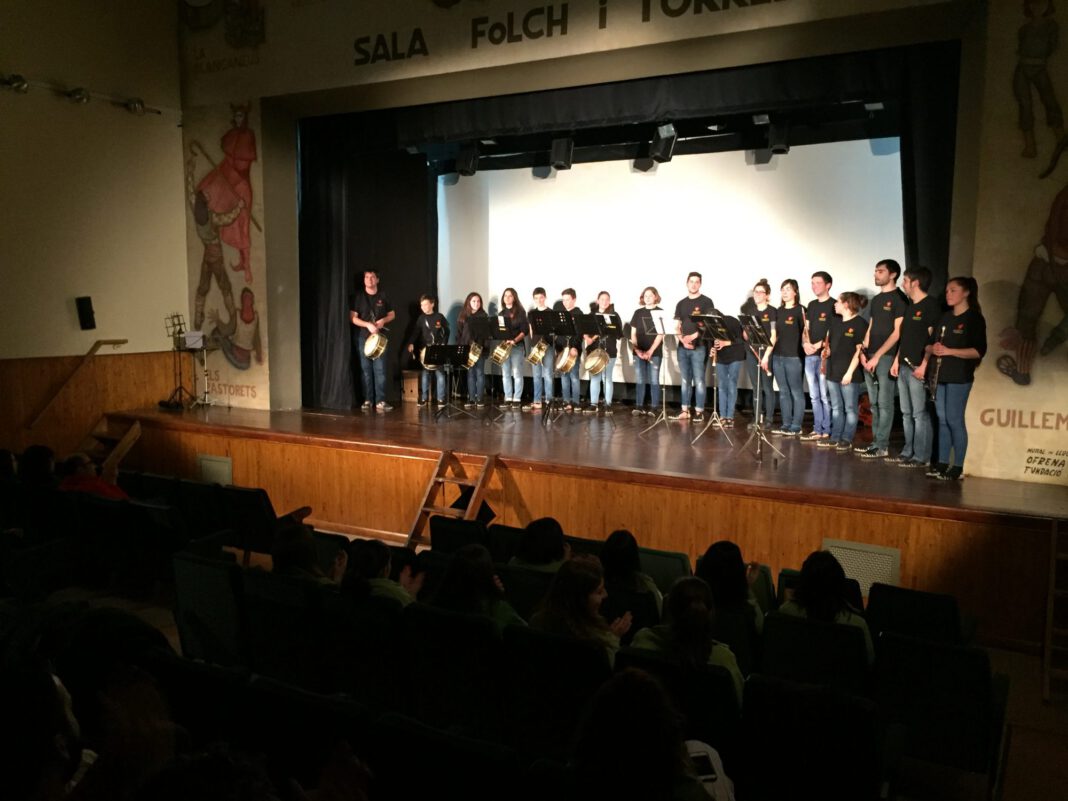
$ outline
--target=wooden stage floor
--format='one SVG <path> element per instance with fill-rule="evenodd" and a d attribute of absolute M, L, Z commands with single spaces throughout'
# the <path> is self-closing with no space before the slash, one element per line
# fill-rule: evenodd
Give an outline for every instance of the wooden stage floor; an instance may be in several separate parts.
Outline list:
<path fill-rule="evenodd" d="M 864 460 L 853 454 L 840 454 L 794 438 L 768 437 L 786 458 L 780 458 L 765 446 L 762 462 L 758 462 L 742 417 L 728 433 L 709 428 L 700 441 L 690 444 L 700 427 L 692 422 L 664 424 L 643 435 L 652 418 L 631 416 L 629 407 L 621 407 L 612 417 L 567 414 L 545 427 L 541 415 L 510 410 L 493 423 L 487 414 L 435 418 L 433 412 L 406 402 L 390 412 L 262 411 L 209 407 L 176 414 L 152 409 L 111 414 L 113 418 L 138 419 L 145 425 L 206 433 L 213 431 L 241 437 L 266 438 L 338 448 L 370 448 L 385 454 L 430 456 L 445 448 L 461 454 L 496 454 L 510 467 L 534 465 L 570 475 L 598 477 L 648 485 L 711 490 L 749 496 L 757 495 L 896 513 L 963 519 L 1017 518 L 1060 519 L 1068 518 L 1068 487 L 971 477 L 959 482 L 944 482 L 926 478 L 921 470 L 900 468 L 882 460 Z"/>

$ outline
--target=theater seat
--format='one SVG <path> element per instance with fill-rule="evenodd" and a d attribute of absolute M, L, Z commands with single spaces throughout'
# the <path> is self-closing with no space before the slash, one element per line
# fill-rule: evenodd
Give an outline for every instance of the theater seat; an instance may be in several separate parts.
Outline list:
<path fill-rule="evenodd" d="M 951 644 L 962 644 L 962 631 L 960 615 L 956 599 L 951 595 L 926 592 L 874 582 L 871 587 L 865 616 L 874 639 L 879 633 L 889 632 Z"/>
<path fill-rule="evenodd" d="M 854 626 L 812 620 L 776 613 L 766 616 L 763 632 L 763 651 L 760 672 L 767 675 L 799 682 L 832 687 L 859 695 L 867 695 L 869 691 L 869 672 L 866 647 L 863 632 Z"/>

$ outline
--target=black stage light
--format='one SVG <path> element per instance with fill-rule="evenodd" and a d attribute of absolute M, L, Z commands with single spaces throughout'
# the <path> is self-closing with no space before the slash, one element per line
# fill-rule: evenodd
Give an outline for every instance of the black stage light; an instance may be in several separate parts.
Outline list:
<path fill-rule="evenodd" d="M 460 175 L 467 176 L 472 176 L 476 174 L 478 168 L 479 154 L 478 143 L 468 143 L 461 147 L 456 157 L 456 163 L 457 171 Z"/>
<path fill-rule="evenodd" d="M 657 127 L 651 144 L 649 153 L 651 158 L 656 161 L 661 163 L 670 161 L 672 157 L 677 134 L 674 125 L 670 123 L 665 123 Z"/>
<path fill-rule="evenodd" d="M 551 144 L 550 161 L 553 168 L 557 170 L 566 170 L 571 169 L 574 145 L 573 139 L 569 137 L 553 139 Z"/>
<path fill-rule="evenodd" d="M 788 153 L 790 149 L 788 141 L 788 127 L 785 125 L 773 124 L 768 126 L 768 144 L 770 152 L 774 154 L 784 155 Z"/>

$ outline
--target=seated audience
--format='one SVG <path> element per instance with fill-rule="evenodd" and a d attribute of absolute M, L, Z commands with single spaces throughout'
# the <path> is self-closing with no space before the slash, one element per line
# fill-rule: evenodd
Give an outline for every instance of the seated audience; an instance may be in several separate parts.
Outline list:
<path fill-rule="evenodd" d="M 551 517 L 546 517 L 529 522 L 520 538 L 510 564 L 517 566 L 554 574 L 569 556 L 569 547 L 566 542 L 563 530 L 558 521 Z"/>
<path fill-rule="evenodd" d="M 346 582 L 364 580 L 369 584 L 371 596 L 391 598 L 405 607 L 416 599 L 426 574 L 413 575 L 412 566 L 406 566 L 397 581 L 391 580 L 391 556 L 389 548 L 379 540 L 356 539 L 350 543 L 348 551 L 348 572 L 354 575 L 353 579 L 346 578 Z"/>
<path fill-rule="evenodd" d="M 18 478 L 21 485 L 28 487 L 54 488 L 57 482 L 54 472 L 54 461 L 55 455 L 52 449 L 43 445 L 31 445 L 25 449 L 18 462 Z"/>
<path fill-rule="evenodd" d="M 640 572 L 640 560 L 638 543 L 632 533 L 626 530 L 616 530 L 608 537 L 601 550 L 600 557 L 604 571 L 606 587 L 610 595 L 614 588 L 634 592 L 649 593 L 655 600 L 658 613 L 662 614 L 663 597 L 654 580 L 646 574 Z"/>
<path fill-rule="evenodd" d="M 272 572 L 279 574 L 307 578 L 325 583 L 338 583 L 345 574 L 348 556 L 344 549 L 340 549 L 329 572 L 324 572 L 318 561 L 318 555 L 311 528 L 307 525 L 283 518 L 279 523 L 272 549 Z"/>
<path fill-rule="evenodd" d="M 869 664 L 874 662 L 874 651 L 869 629 L 862 615 L 846 602 L 846 578 L 843 568 L 833 554 L 827 551 L 816 551 L 808 556 L 802 566 L 798 583 L 793 598 L 779 608 L 780 613 L 857 627 L 862 630 Z"/>
<path fill-rule="evenodd" d="M 725 773 L 719 755 L 704 743 L 684 741 L 680 716 L 661 684 L 643 671 L 628 669 L 615 675 L 596 692 L 576 734 L 571 761 L 575 781 L 574 798 L 639 799 L 647 801 L 734 801 L 733 784 Z M 707 765 L 699 773 L 689 754 L 696 752 L 707 758 Z"/>
<path fill-rule="evenodd" d="M 620 645 L 620 637 L 629 630 L 632 620 L 629 612 L 608 624 L 600 614 L 600 607 L 607 594 L 605 590 L 603 571 L 599 560 L 594 556 L 580 555 L 564 562 L 554 576 L 548 592 L 531 619 L 531 627 L 552 633 L 568 635 L 581 639 L 594 641 L 604 646 L 611 663 Z"/>
<path fill-rule="evenodd" d="M 677 579 L 665 601 L 665 622 L 659 626 L 643 629 L 634 636 L 631 647 L 654 651 L 688 666 L 717 665 L 726 669 L 730 673 L 741 705 L 744 681 L 734 655 L 729 647 L 713 639 L 715 606 L 712 593 L 705 580 L 695 577 Z"/>
<path fill-rule="evenodd" d="M 508 625 L 527 625 L 505 598 L 504 588 L 499 578 L 494 572 L 492 557 L 488 549 L 479 544 L 470 544 L 460 548 L 453 555 L 431 602 L 435 606 L 453 611 L 490 617 L 501 631 Z"/>
<path fill-rule="evenodd" d="M 764 615 L 750 587 L 748 576 L 748 568 L 743 559 L 740 548 L 734 542 L 723 540 L 710 544 L 698 564 L 696 575 L 706 581 L 712 592 L 717 612 L 743 612 L 752 617 L 755 632 L 762 632 Z"/>
<path fill-rule="evenodd" d="M 81 492 L 115 500 L 129 500 L 127 493 L 117 485 L 104 480 L 100 475 L 96 464 L 86 453 L 75 453 L 64 460 L 60 472 L 62 476 L 58 489 L 64 491 Z"/>

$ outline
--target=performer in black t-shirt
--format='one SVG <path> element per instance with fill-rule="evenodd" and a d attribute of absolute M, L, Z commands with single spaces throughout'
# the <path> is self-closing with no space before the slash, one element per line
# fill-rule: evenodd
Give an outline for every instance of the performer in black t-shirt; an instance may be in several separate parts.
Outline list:
<path fill-rule="evenodd" d="M 581 359 L 583 339 L 581 334 L 577 333 L 573 336 L 565 337 L 558 337 L 556 343 L 556 352 L 561 353 L 565 350 L 569 351 L 575 358 L 574 364 L 570 370 L 561 374 L 561 393 L 564 404 L 564 411 L 571 412 L 580 408 L 580 377 Z M 576 292 L 572 287 L 562 290 L 561 297 L 562 308 L 569 313 L 573 319 L 583 316 L 581 309 L 576 304 Z"/>
<path fill-rule="evenodd" d="M 394 320 L 395 313 L 388 299 L 379 286 L 379 275 L 377 269 L 368 269 L 363 272 L 363 290 L 355 295 L 353 308 L 350 312 L 350 322 L 359 328 L 358 351 L 361 366 L 363 397 L 362 409 L 370 409 L 374 404 L 379 411 L 389 411 L 393 408 L 386 399 L 386 360 L 385 355 L 373 360 L 365 356 L 364 349 L 367 339 Z"/>
<path fill-rule="evenodd" d="M 931 382 L 937 382 L 935 403 L 939 426 L 938 460 L 932 471 L 927 474 L 943 480 L 957 480 L 962 478 L 968 440 L 965 422 L 965 410 L 973 382 L 974 372 L 987 351 L 986 323 L 980 309 L 977 284 L 974 278 L 961 276 L 948 280 L 944 298 L 951 309 L 942 315 L 935 328 L 936 341 L 930 348 L 930 357 L 935 360 Z"/>
<path fill-rule="evenodd" d="M 938 300 L 927 295 L 932 279 L 931 270 L 918 266 L 905 270 L 902 287 L 911 300 L 903 318 L 898 350 L 890 371 L 891 377 L 896 377 L 905 441 L 900 455 L 886 459 L 903 467 L 928 467 L 931 455 L 933 432 L 928 407 L 928 395 L 925 377 L 928 366 L 927 347 L 932 340 L 932 334 L 941 310 Z"/>
<path fill-rule="evenodd" d="M 592 314 L 607 316 L 614 326 L 615 335 L 603 336 L 586 336 L 585 342 L 588 351 L 591 347 L 603 347 L 609 357 L 607 367 L 598 374 L 589 376 L 589 405 L 585 413 L 595 413 L 599 404 L 602 387 L 604 396 L 604 414 L 613 415 L 612 403 L 614 384 L 613 380 L 614 368 L 618 355 L 617 339 L 622 335 L 622 323 L 612 304 L 610 294 L 606 291 L 601 291 L 591 309 Z"/>
<path fill-rule="evenodd" d="M 674 317 L 676 321 L 677 353 L 681 378 L 680 387 L 681 409 L 675 420 L 690 420 L 691 384 L 695 398 L 693 418 L 696 422 L 702 422 L 706 395 L 706 369 L 707 347 L 701 339 L 701 333 L 690 315 L 697 314 L 707 314 L 715 308 L 712 300 L 701 293 L 702 277 L 699 272 L 689 272 L 687 279 L 687 296 L 677 303 Z"/>
<path fill-rule="evenodd" d="M 897 348 L 901 324 L 908 300 L 895 286 L 902 270 L 896 260 L 886 259 L 877 263 L 874 273 L 874 282 L 881 292 L 873 299 L 868 332 L 861 358 L 873 419 L 873 441 L 870 447 L 857 453 L 864 458 L 885 458 L 888 454 L 889 437 L 893 420 L 895 383 L 891 380 L 890 371 Z"/>
<path fill-rule="evenodd" d="M 553 339 L 533 332 L 533 327 L 531 323 L 530 332 L 532 349 L 539 345 L 543 340 L 547 340 L 547 349 L 540 363 L 532 365 L 533 389 L 533 401 L 531 405 L 522 407 L 524 411 L 536 411 L 541 409 L 543 401 L 547 405 L 551 403 L 553 398 L 553 369 L 555 354 Z M 545 311 L 550 310 L 546 303 L 546 290 L 540 286 L 535 288 L 532 294 L 534 305 L 532 310 Z"/>
<path fill-rule="evenodd" d="M 713 343 L 716 351 L 716 375 L 718 391 L 718 412 L 724 427 L 731 427 L 734 423 L 734 412 L 737 400 L 738 380 L 742 364 L 745 362 L 747 350 L 741 325 L 737 318 L 724 315 L 722 319 L 729 338 L 725 340 L 717 339 Z"/>
<path fill-rule="evenodd" d="M 837 452 L 846 453 L 851 451 L 858 421 L 857 408 L 859 384 L 855 380 L 860 358 L 860 351 L 868 331 L 868 322 L 857 315 L 867 303 L 866 299 L 856 293 L 846 292 L 840 295 L 835 307 L 838 317 L 831 322 L 829 344 L 824 350 L 828 386 L 832 409 L 832 426 L 830 439 L 817 442 L 819 447 L 835 447 Z"/>
<path fill-rule="evenodd" d="M 807 304 L 805 334 L 802 340 L 805 371 L 813 413 L 813 427 L 810 433 L 801 436 L 801 441 L 816 442 L 829 439 L 831 422 L 830 403 L 825 375 L 821 370 L 822 361 L 821 352 L 835 314 L 834 309 L 835 301 L 830 295 L 833 277 L 825 271 L 818 271 L 811 276 L 811 288 L 816 298 Z"/>
<path fill-rule="evenodd" d="M 757 370 L 764 370 L 766 375 L 760 379 L 762 396 L 761 405 L 762 424 L 773 420 L 775 409 L 775 391 L 770 362 L 777 334 L 776 327 L 777 309 L 769 304 L 771 288 L 766 278 L 762 278 L 753 286 L 752 295 L 741 307 L 741 314 L 755 316 L 773 346 L 765 352 L 763 359 L 758 359 L 757 352 L 754 346 L 750 343 L 746 361 L 746 369 L 750 384 L 755 394 L 758 382 Z"/>
<path fill-rule="evenodd" d="M 772 360 L 774 376 L 779 387 L 782 422 L 780 428 L 774 429 L 772 433 L 787 436 L 800 436 L 804 411 L 803 366 L 801 360 L 801 344 L 805 323 L 804 310 L 800 304 L 798 282 L 793 279 L 787 279 L 781 283 L 782 305 L 776 310 L 776 339 Z"/>
<path fill-rule="evenodd" d="M 449 327 L 446 318 L 435 310 L 435 301 L 432 296 L 425 294 L 420 297 L 420 308 L 422 313 L 418 319 L 409 341 L 408 348 L 409 353 L 415 353 L 417 345 L 420 353 L 424 347 L 447 344 L 449 336 Z M 436 375 L 437 403 L 439 407 L 444 406 L 447 400 L 446 376 L 444 370 L 440 369 L 432 371 L 423 366 L 421 373 L 419 407 L 431 403 L 430 386 L 430 377 L 432 372 Z"/>
<path fill-rule="evenodd" d="M 485 406 L 484 392 L 485 388 L 485 382 L 486 342 L 475 338 L 469 324 L 469 318 L 474 317 L 487 317 L 481 295 L 476 292 L 470 292 L 465 299 L 464 305 L 457 320 L 457 342 L 461 345 L 476 345 L 481 348 L 481 352 L 475 364 L 469 367 L 467 379 L 468 396 L 464 406 L 470 408 L 476 405 L 480 408 Z"/>
<path fill-rule="evenodd" d="M 636 377 L 636 392 L 634 409 L 631 411 L 633 415 L 654 414 L 661 401 L 660 370 L 664 338 L 663 334 L 650 334 L 645 332 L 654 330 L 652 311 L 663 311 L 659 305 L 661 298 L 656 288 L 650 285 L 644 289 L 640 301 L 643 305 L 635 311 L 630 321 L 630 340 L 633 354 Z M 645 386 L 649 386 L 650 408 L 645 406 Z"/>
<path fill-rule="evenodd" d="M 527 315 L 514 289 L 508 286 L 501 295 L 502 308 L 499 315 L 504 318 L 507 329 L 507 340 L 514 344 L 502 369 L 504 399 L 505 405 L 510 404 L 514 407 L 520 407 L 524 383 L 522 371 L 525 355 L 525 346 L 524 342 L 528 329 Z"/>

